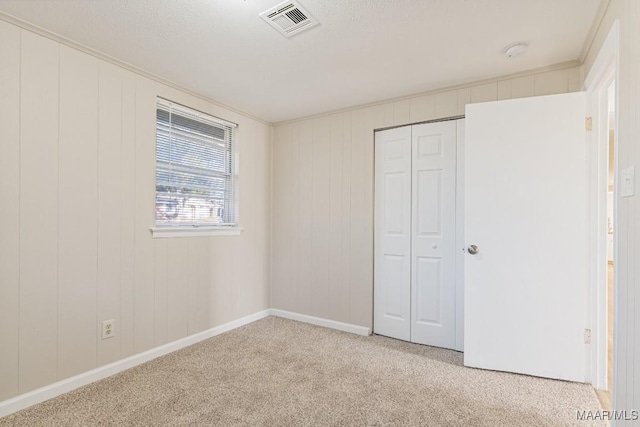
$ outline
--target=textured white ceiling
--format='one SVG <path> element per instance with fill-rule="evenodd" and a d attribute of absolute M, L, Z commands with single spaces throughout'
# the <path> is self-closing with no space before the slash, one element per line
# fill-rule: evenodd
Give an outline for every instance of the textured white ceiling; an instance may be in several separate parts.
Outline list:
<path fill-rule="evenodd" d="M 320 21 L 321 25 L 288 39 L 280 35 L 257 15 L 282 0 L 2 0 L 0 10 L 129 63 L 218 101 L 271 122 L 280 121 L 373 102 L 572 60 L 578 57 L 601 0 L 300 0 L 301 4 Z M 531 45 L 526 56 L 508 60 L 500 53 L 506 44 L 523 40 Z"/>

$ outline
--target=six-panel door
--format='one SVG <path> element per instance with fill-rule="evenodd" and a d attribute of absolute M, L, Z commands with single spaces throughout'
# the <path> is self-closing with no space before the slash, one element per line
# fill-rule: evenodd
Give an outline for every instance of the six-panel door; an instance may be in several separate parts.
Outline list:
<path fill-rule="evenodd" d="M 456 213 L 455 208 L 456 183 L 456 121 L 412 125 L 412 273 L 411 342 L 454 349 L 455 345 L 456 295 L 455 290 L 456 279 L 455 252 Z"/>
<path fill-rule="evenodd" d="M 374 283 L 374 331 L 379 334 L 408 341 L 410 337 L 410 330 L 411 232 L 411 127 L 403 127 L 375 133 L 375 216 L 374 225 L 375 233 L 374 254 L 375 260 Z"/>
<path fill-rule="evenodd" d="M 375 141 L 375 218 L 374 331 L 379 334 L 413 342 L 454 349 L 456 344 L 456 267 L 455 263 L 456 221 L 456 121 L 409 126 L 376 132 Z"/>

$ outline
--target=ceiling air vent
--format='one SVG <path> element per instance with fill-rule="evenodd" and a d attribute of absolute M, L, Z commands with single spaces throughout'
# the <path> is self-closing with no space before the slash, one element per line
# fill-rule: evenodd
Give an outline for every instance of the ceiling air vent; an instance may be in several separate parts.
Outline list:
<path fill-rule="evenodd" d="M 286 1 L 258 15 L 286 37 L 288 37 L 308 29 L 318 24 L 318 21 L 309 14 L 298 2 L 292 1 Z"/>

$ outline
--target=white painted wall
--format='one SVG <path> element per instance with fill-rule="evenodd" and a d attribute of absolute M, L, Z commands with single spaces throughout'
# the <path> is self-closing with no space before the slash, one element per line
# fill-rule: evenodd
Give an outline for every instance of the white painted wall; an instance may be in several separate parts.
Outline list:
<path fill-rule="evenodd" d="M 614 355 L 617 365 L 614 375 L 614 409 L 640 410 L 640 307 L 640 262 L 638 262 L 638 252 L 640 248 L 640 205 L 636 203 L 640 181 L 640 176 L 637 172 L 640 161 L 640 83 L 639 79 L 640 65 L 640 3 L 636 0 L 611 0 L 593 43 L 585 59 L 585 76 L 587 76 L 614 21 L 619 19 L 620 27 L 619 74 L 618 89 L 619 102 L 618 155 L 618 173 L 631 165 L 636 165 L 636 197 L 618 199 L 618 257 L 615 265 L 618 272 L 618 277 L 616 301 L 617 318 Z M 624 425 L 640 426 L 640 419 Z"/>
<path fill-rule="evenodd" d="M 372 328 L 373 286 L 373 199 L 374 129 L 413 123 L 464 114 L 464 106 L 469 103 L 578 91 L 581 81 L 580 67 L 533 73 L 507 79 L 491 81 L 444 92 L 422 95 L 310 119 L 277 124 L 274 131 L 273 178 L 272 307 Z"/>
<path fill-rule="evenodd" d="M 0 401 L 8 398 L 259 311 L 269 307 L 271 126 L 205 101 L 0 20 L 0 229 Z M 155 113 L 156 96 L 161 96 L 239 124 L 240 158 L 240 216 L 244 232 L 239 236 L 152 240 L 149 229 L 154 223 Z M 115 318 L 116 337 L 102 341 L 99 336 L 101 321 Z"/>

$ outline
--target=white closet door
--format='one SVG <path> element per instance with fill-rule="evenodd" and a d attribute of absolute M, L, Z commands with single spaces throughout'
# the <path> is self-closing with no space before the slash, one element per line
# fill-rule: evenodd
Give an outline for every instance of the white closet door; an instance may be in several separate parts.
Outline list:
<path fill-rule="evenodd" d="M 412 126 L 412 263 L 411 282 L 412 286 L 411 335 L 412 342 L 453 349 L 456 348 L 456 188 L 456 139 L 457 131 L 456 120 Z"/>
<path fill-rule="evenodd" d="M 375 235 L 374 255 L 375 259 L 374 284 L 374 333 L 404 340 L 410 340 L 411 275 L 411 127 L 407 126 L 375 133 L 375 217 L 374 221 Z"/>

